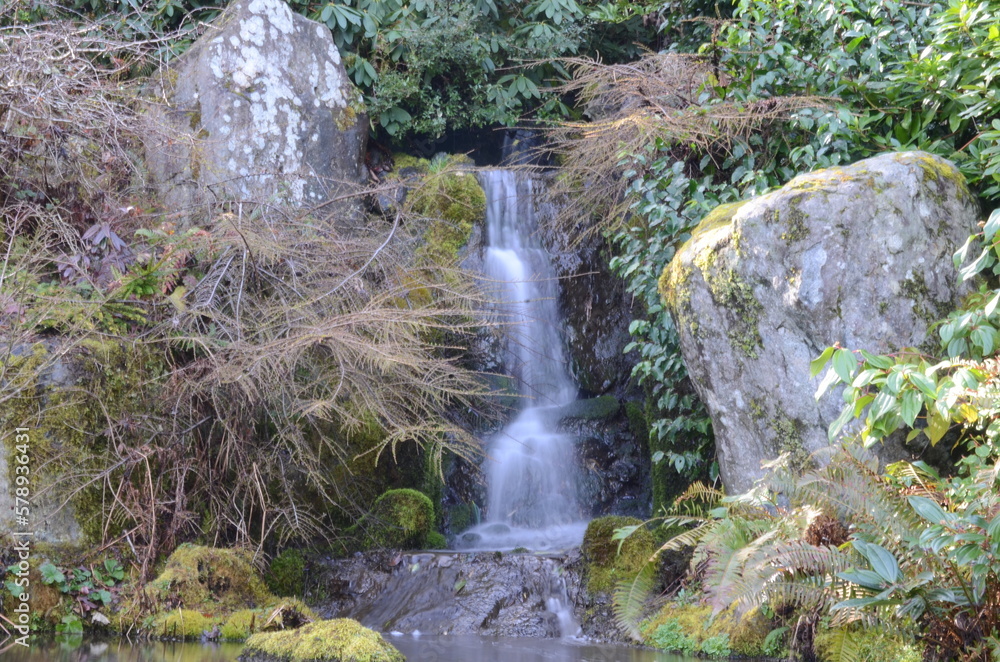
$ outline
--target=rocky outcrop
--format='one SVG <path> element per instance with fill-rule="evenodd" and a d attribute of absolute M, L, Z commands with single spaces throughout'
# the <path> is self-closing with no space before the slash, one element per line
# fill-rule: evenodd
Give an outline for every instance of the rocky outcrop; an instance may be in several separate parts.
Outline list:
<path fill-rule="evenodd" d="M 150 108 L 174 134 L 158 144 L 147 145 L 147 162 L 165 208 L 184 211 L 197 205 L 227 199 L 314 206 L 330 201 L 349 187 L 363 181 L 364 152 L 368 129 L 359 91 L 351 84 L 328 27 L 293 13 L 282 0 L 240 0 L 229 7 L 182 57 L 157 76 L 156 101 Z"/>
<path fill-rule="evenodd" d="M 660 289 L 679 329 L 683 356 L 692 379 L 712 418 L 723 482 L 730 493 L 745 491 L 762 473 L 761 462 L 789 451 L 794 461 L 806 462 L 809 454 L 828 445 L 827 430 L 843 405 L 835 393 L 815 402 L 818 379 L 809 377 L 809 362 L 832 344 L 879 353 L 934 343 L 928 333 L 928 325 L 954 308 L 967 289 L 959 284 L 950 257 L 976 228 L 977 209 L 960 173 L 945 160 L 920 152 L 881 155 L 843 168 L 833 168 L 799 176 L 777 191 L 748 201 L 719 207 L 703 220 L 663 274 Z M 899 444 L 889 444 L 881 450 L 885 459 L 898 459 L 910 452 Z"/>
<path fill-rule="evenodd" d="M 317 609 L 325 617 L 348 617 L 378 631 L 431 634 L 550 637 L 561 636 L 559 615 L 549 608 L 551 601 L 576 602 L 579 591 L 579 574 L 566 566 L 568 559 L 543 557 L 530 554 L 472 553 L 425 553 L 370 552 L 347 559 L 327 561 L 319 572 L 317 594 L 327 598 Z"/>

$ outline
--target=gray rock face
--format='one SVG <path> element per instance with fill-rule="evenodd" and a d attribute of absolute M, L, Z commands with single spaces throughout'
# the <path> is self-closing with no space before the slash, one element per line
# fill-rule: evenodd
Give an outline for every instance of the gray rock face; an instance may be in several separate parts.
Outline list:
<path fill-rule="evenodd" d="M 423 552 L 419 553 L 371 552 L 347 559 L 328 561 L 321 571 L 319 591 L 329 599 L 316 610 L 325 616 L 352 618 L 378 631 L 431 634 L 549 637 L 561 636 L 558 617 L 546 608 L 549 598 L 561 598 L 574 605 L 581 596 L 578 573 L 566 566 L 566 559 L 541 557 L 529 554 Z"/>
<path fill-rule="evenodd" d="M 319 205 L 363 181 L 365 144 L 369 127 L 358 90 L 350 82 L 328 27 L 293 13 L 282 0 L 240 0 L 229 7 L 177 62 L 158 75 L 157 99 L 167 102 L 165 106 L 153 105 L 149 112 L 159 113 L 173 134 L 160 143 L 147 145 L 147 162 L 164 204 L 170 210 L 186 210 L 196 205 L 227 199 L 290 203 L 297 206 Z"/>
<path fill-rule="evenodd" d="M 951 256 L 976 228 L 978 209 L 959 172 L 946 161 L 922 152 L 886 154 L 851 165 L 799 176 L 781 189 L 746 202 L 721 206 L 704 219 L 664 273 L 660 288 L 680 331 L 682 353 L 694 383 L 712 417 L 723 481 L 730 494 L 745 491 L 762 475 L 761 462 L 789 452 L 799 460 L 828 445 L 827 430 L 844 404 L 835 391 L 817 403 L 813 397 L 820 379 L 809 377 L 809 362 L 832 344 L 879 353 L 934 344 L 927 326 L 954 308 L 965 291 L 951 265 Z M 880 449 L 884 460 L 900 459 L 910 451 L 896 443 Z"/>

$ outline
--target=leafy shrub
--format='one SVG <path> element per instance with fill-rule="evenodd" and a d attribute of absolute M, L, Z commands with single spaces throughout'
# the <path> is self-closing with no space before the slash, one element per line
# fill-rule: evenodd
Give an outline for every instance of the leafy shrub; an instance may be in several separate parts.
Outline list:
<path fill-rule="evenodd" d="M 653 645 L 665 651 L 680 652 L 687 654 L 692 654 L 699 651 L 698 644 L 685 633 L 677 620 L 671 620 L 659 626 L 648 640 Z"/>

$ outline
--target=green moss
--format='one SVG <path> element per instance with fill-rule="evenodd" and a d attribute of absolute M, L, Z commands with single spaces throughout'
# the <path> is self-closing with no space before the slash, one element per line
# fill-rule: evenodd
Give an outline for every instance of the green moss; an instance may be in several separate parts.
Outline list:
<path fill-rule="evenodd" d="M 120 535 L 123 526 L 117 520 L 106 527 L 104 515 L 108 504 L 102 481 L 86 484 L 91 476 L 107 470 L 110 458 L 108 429 L 116 427 L 116 442 L 127 447 L 139 447 L 147 442 L 143 427 L 137 424 L 133 430 L 117 425 L 122 421 L 138 420 L 158 413 L 160 381 L 165 373 L 162 357 L 143 346 L 108 340 L 89 339 L 80 342 L 75 349 L 60 360 L 74 378 L 62 388 L 47 384 L 43 374 L 54 359 L 43 343 L 36 343 L 22 355 L 10 357 L 4 370 L 7 392 L 17 394 L 0 408 L 0 425 L 7 430 L 21 425 L 32 429 L 32 461 L 37 470 L 36 479 L 50 485 L 64 485 L 75 518 L 86 540 L 92 543 Z M 112 472 L 107 480 L 117 484 L 125 477 L 119 472 Z M 8 464 L 9 478 L 13 481 L 14 465 Z M 15 436 L 7 435 L 7 443 L 12 446 Z M 54 497 L 62 501 L 61 493 Z"/>
<path fill-rule="evenodd" d="M 429 171 L 430 160 L 421 158 L 406 154 L 393 154 L 394 171 L 397 173 L 404 169 L 414 169 L 423 174 L 427 174 Z"/>
<path fill-rule="evenodd" d="M 193 639 L 201 637 L 202 633 L 212 628 L 212 621 L 201 613 L 191 609 L 178 609 L 168 612 L 158 623 L 155 630 L 157 635 L 169 638 Z"/>
<path fill-rule="evenodd" d="M 357 528 L 363 535 L 366 547 L 409 549 L 425 548 L 434 522 L 434 508 L 429 498 L 421 492 L 411 489 L 394 489 L 386 492 L 375 501 L 370 512 L 359 522 Z"/>
<path fill-rule="evenodd" d="M 480 523 L 480 515 L 478 507 L 475 503 L 453 505 L 446 512 L 448 528 L 452 533 L 457 533 L 466 530 L 472 526 Z"/>
<path fill-rule="evenodd" d="M 727 260 L 721 259 L 724 246 L 707 247 L 695 258 L 694 262 L 701 272 L 716 303 L 729 313 L 729 327 L 728 336 L 733 349 L 750 359 L 758 359 L 758 350 L 763 346 L 758 324 L 763 308 L 754 296 L 751 285 L 742 280 L 734 267 L 726 264 Z"/>
<path fill-rule="evenodd" d="M 248 609 L 244 609 L 235 612 L 229 616 L 220 628 L 220 637 L 227 640 L 240 641 L 244 640 L 250 636 L 259 629 L 266 622 L 259 610 Z"/>
<path fill-rule="evenodd" d="M 923 171 L 926 182 L 935 184 L 935 190 L 929 191 L 937 202 L 942 202 L 949 196 L 957 194 L 967 200 L 972 197 L 967 185 L 965 178 L 960 171 L 948 162 L 926 153 L 916 153 L 909 155 Z"/>
<path fill-rule="evenodd" d="M 588 525 L 581 548 L 581 552 L 586 563 L 587 589 L 590 594 L 610 591 L 618 581 L 634 578 L 656 550 L 656 544 L 652 534 L 647 528 L 641 527 L 626 539 L 619 550 L 619 541 L 612 540 L 613 530 L 627 526 L 641 525 L 642 521 L 636 518 L 617 516 L 604 516 L 591 521 Z"/>
<path fill-rule="evenodd" d="M 436 531 L 432 531 L 427 534 L 426 547 L 430 549 L 447 549 L 447 540 L 444 535 Z"/>
<path fill-rule="evenodd" d="M 755 607 L 744 616 L 739 622 L 734 624 L 729 631 L 730 635 L 730 646 L 734 654 L 747 657 L 756 657 L 764 655 L 777 656 L 778 650 L 767 650 L 765 645 L 769 634 L 774 630 L 774 621 L 762 614 L 760 609 Z M 781 644 L 777 643 L 776 648 L 781 648 Z"/>
<path fill-rule="evenodd" d="M 620 405 L 617 399 L 611 395 L 606 395 L 587 399 L 577 400 L 563 408 L 563 417 L 584 420 L 600 420 L 610 418 L 619 412 Z"/>
<path fill-rule="evenodd" d="M 251 565 L 249 554 L 239 550 L 204 547 L 186 543 L 179 546 L 169 557 L 162 573 L 145 587 L 146 596 L 156 604 L 178 602 L 190 608 L 195 608 L 205 613 L 227 612 L 249 607 L 255 607 L 277 603 L 277 598 L 270 593 Z"/>
<path fill-rule="evenodd" d="M 803 470 L 812 466 L 812 459 L 803 444 L 801 433 L 801 423 L 785 415 L 781 414 L 772 418 L 769 423 L 769 427 L 776 434 L 776 446 L 779 453 L 788 453 L 790 466 L 796 470 Z"/>
<path fill-rule="evenodd" d="M 696 337 L 699 328 L 690 308 L 690 281 L 694 276 L 692 268 L 683 263 L 689 260 L 700 271 L 716 302 L 729 311 L 731 319 L 729 337 L 734 350 L 756 360 L 762 341 L 758 327 L 762 306 L 754 297 L 752 287 L 740 279 L 733 263 L 740 258 L 740 233 L 732 226 L 735 215 L 748 200 L 719 206 L 705 217 L 692 233 L 691 239 L 682 246 L 677 255 L 667 266 L 661 275 L 658 286 L 662 299 L 675 318 L 678 328 L 685 328 Z M 693 259 L 687 260 L 684 256 L 693 254 Z"/>
<path fill-rule="evenodd" d="M 244 654 L 263 653 L 287 662 L 405 662 L 405 658 L 379 634 L 362 626 L 356 621 L 348 619 L 335 619 L 311 623 L 293 630 L 279 632 L 255 634 L 246 643 Z"/>
<path fill-rule="evenodd" d="M 439 173 L 433 173 L 425 177 L 417 188 L 411 192 L 410 198 L 413 211 L 429 220 L 424 235 L 424 242 L 418 251 L 418 257 L 430 264 L 450 266 L 457 263 L 460 249 L 467 243 L 475 224 L 485 219 L 486 203 L 485 192 L 471 172 L 447 170 Z"/>
<path fill-rule="evenodd" d="M 665 268 L 658 282 L 658 290 L 664 303 L 675 319 L 678 329 L 686 329 L 693 336 L 697 336 L 698 324 L 694 317 L 690 302 L 691 295 L 690 288 L 690 280 L 693 275 L 693 269 L 684 265 L 678 254 Z"/>
<path fill-rule="evenodd" d="M 305 559 L 298 549 L 290 548 L 285 550 L 273 559 L 268 572 L 265 577 L 268 587 L 275 595 L 284 596 L 299 596 L 304 593 Z"/>
<path fill-rule="evenodd" d="M 219 627 L 219 634 L 222 639 L 237 641 L 243 641 L 256 632 L 287 629 L 299 626 L 304 621 L 316 621 L 319 617 L 299 599 L 282 600 L 279 604 L 253 609 L 241 609 L 229 614 L 215 614 L 210 620 L 211 627 Z"/>
<path fill-rule="evenodd" d="M 764 641 L 773 627 L 772 622 L 754 609 L 740 620 L 736 619 L 732 609 L 713 615 L 711 607 L 699 604 L 667 603 L 639 627 L 646 643 L 667 650 L 713 657 L 724 657 L 734 654 L 749 657 L 757 657 L 770 653 L 764 652 Z"/>
<path fill-rule="evenodd" d="M 810 233 L 805 223 L 805 214 L 799 209 L 798 203 L 808 196 L 801 195 L 790 198 L 787 202 L 787 210 L 783 217 L 778 209 L 770 209 L 765 215 L 765 223 L 774 224 L 784 223 L 785 230 L 778 237 L 787 244 L 802 240 L 808 237 Z"/>
<path fill-rule="evenodd" d="M 630 431 L 639 442 L 644 445 L 648 444 L 650 430 L 649 423 L 644 408 L 641 404 L 634 401 L 626 401 L 624 405 L 625 414 L 628 421 Z"/>

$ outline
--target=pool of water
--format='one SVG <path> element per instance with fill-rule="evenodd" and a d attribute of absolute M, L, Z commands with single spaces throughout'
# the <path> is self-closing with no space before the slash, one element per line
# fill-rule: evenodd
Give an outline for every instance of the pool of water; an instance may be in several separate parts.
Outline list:
<path fill-rule="evenodd" d="M 624 647 L 551 639 L 426 636 L 417 637 L 406 635 L 398 637 L 387 637 L 406 657 L 409 662 L 697 662 L 692 658 Z M 243 648 L 240 644 L 153 643 L 131 643 L 118 640 L 103 642 L 85 642 L 78 639 L 66 641 L 34 641 L 28 649 L 16 645 L 0 651 L 0 659 L 4 662 L 234 662 Z"/>

